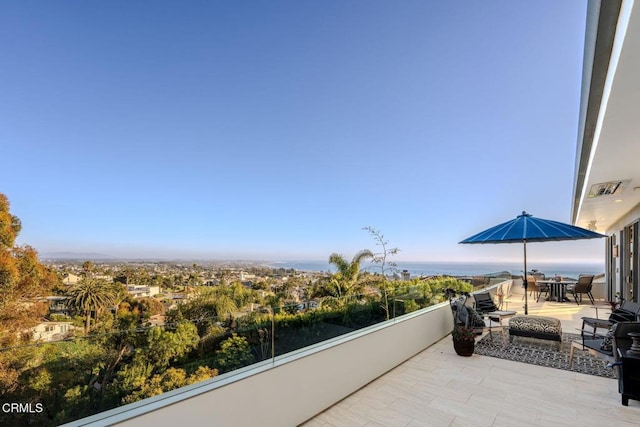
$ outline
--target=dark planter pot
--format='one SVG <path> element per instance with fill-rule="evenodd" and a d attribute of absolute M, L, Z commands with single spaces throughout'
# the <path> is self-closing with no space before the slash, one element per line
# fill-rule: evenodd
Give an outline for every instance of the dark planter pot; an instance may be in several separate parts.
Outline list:
<path fill-rule="evenodd" d="M 474 352 L 475 346 L 475 341 L 459 340 L 453 339 L 454 349 L 458 355 L 467 357 L 471 356 Z"/>

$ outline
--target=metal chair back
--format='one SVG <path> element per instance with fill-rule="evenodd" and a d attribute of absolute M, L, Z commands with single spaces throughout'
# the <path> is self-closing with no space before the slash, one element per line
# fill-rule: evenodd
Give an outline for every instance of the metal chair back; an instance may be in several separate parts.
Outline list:
<path fill-rule="evenodd" d="M 586 293 L 591 291 L 593 284 L 594 275 L 580 275 L 577 284 L 573 287 L 574 293 Z"/>

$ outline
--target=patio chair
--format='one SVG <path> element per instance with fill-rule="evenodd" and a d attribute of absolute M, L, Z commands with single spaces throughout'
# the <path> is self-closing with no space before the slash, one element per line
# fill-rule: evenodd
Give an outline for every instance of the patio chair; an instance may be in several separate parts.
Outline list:
<path fill-rule="evenodd" d="M 588 317 L 582 317 L 583 322 L 581 332 L 583 343 L 585 340 L 585 334 L 588 333 L 595 339 L 597 329 L 609 329 L 613 325 L 619 322 L 633 322 L 637 321 L 640 314 L 640 304 L 628 301 L 623 301 L 619 308 L 612 311 L 608 319 L 603 319 Z M 585 329 L 586 326 L 592 329 L 590 331 Z"/>
<path fill-rule="evenodd" d="M 570 292 L 573 296 L 575 300 L 578 305 L 582 302 L 582 295 L 585 294 L 588 296 L 593 306 L 594 304 L 594 298 L 591 291 L 592 291 L 594 275 L 580 275 L 576 284 L 572 286 L 567 286 L 567 292 Z M 578 293 L 580 297 L 578 301 Z"/>
<path fill-rule="evenodd" d="M 500 285 L 496 292 L 496 297 L 498 301 L 497 306 L 499 310 L 503 310 L 502 309 L 509 304 L 508 303 L 507 299 L 510 297 L 511 293 L 512 280 L 507 280 Z"/>
<path fill-rule="evenodd" d="M 618 349 L 629 349 L 632 344 L 632 340 L 627 334 L 631 332 L 640 332 L 640 322 L 618 322 L 611 327 L 610 345 L 606 345 L 608 338 L 605 336 L 599 336 L 599 338 L 585 340 L 581 343 L 577 341 L 574 342 L 570 351 L 569 366 L 572 367 L 575 349 L 582 347 L 583 349 L 607 362 L 615 367 L 613 364 L 619 361 Z"/>
<path fill-rule="evenodd" d="M 548 283 L 539 283 L 538 280 L 544 280 L 546 275 L 542 274 L 538 276 L 535 276 L 536 280 L 536 285 L 538 289 L 538 293 L 536 301 L 538 303 L 540 298 L 543 293 L 548 297 L 550 292 L 550 287 Z"/>
<path fill-rule="evenodd" d="M 548 295 L 549 289 L 548 285 L 538 284 L 536 276 L 531 275 L 527 275 L 527 289 L 529 292 L 529 296 L 536 298 L 536 302 L 539 302 L 540 297 L 542 292 L 546 292 Z M 524 300 L 524 294 L 522 298 Z"/>
<path fill-rule="evenodd" d="M 502 320 L 509 317 L 516 315 L 517 311 L 507 311 L 499 310 L 488 291 L 484 291 L 473 294 L 474 300 L 474 307 L 478 314 L 488 318 L 491 321 L 498 323 L 502 326 Z"/>
<path fill-rule="evenodd" d="M 536 301 L 539 297 L 538 292 L 539 292 L 538 283 L 535 277 L 530 275 L 527 275 L 527 291 L 529 292 L 529 296 L 532 297 L 536 298 Z M 524 295 L 522 295 L 522 299 L 524 299 Z"/>

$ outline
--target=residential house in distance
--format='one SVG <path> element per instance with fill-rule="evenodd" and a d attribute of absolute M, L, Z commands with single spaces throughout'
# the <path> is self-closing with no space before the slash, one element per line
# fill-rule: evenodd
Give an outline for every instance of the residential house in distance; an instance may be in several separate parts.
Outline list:
<path fill-rule="evenodd" d="M 159 286 L 154 286 L 132 285 L 127 285 L 127 292 L 134 298 L 148 297 L 152 297 L 161 293 Z"/>
<path fill-rule="evenodd" d="M 53 315 L 60 315 L 69 316 L 69 310 L 68 297 L 64 296 L 49 296 L 44 299 L 49 305 L 49 313 Z"/>
<path fill-rule="evenodd" d="M 72 330 L 77 329 L 71 322 L 46 321 L 39 324 L 34 327 L 28 329 L 25 333 L 30 334 L 33 341 L 40 342 L 47 342 L 58 341 L 67 338 Z"/>
<path fill-rule="evenodd" d="M 239 280 L 242 282 L 256 279 L 256 275 L 255 274 L 251 274 L 243 271 L 240 271 L 239 274 Z"/>
<path fill-rule="evenodd" d="M 319 308 L 320 306 L 320 301 L 316 300 L 311 300 L 307 301 L 301 302 L 297 304 L 296 309 L 299 311 L 309 310 L 313 310 Z"/>
<path fill-rule="evenodd" d="M 156 315 L 150 316 L 149 321 L 149 325 L 152 326 L 164 326 L 165 322 L 165 316 L 162 314 L 158 314 Z"/>
<path fill-rule="evenodd" d="M 69 274 L 66 274 L 62 281 L 64 285 L 68 285 L 69 286 L 74 285 L 78 283 L 80 279 L 80 276 L 71 273 L 67 273 Z"/>

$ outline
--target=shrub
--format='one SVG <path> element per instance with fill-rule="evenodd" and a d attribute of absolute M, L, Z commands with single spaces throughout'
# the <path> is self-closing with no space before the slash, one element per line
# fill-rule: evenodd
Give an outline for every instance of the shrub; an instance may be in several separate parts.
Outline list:
<path fill-rule="evenodd" d="M 220 350 L 216 354 L 216 366 L 219 368 L 220 372 L 228 372 L 248 365 L 254 362 L 254 357 L 251 352 L 247 339 L 236 334 L 232 334 L 231 337 L 222 342 Z"/>

